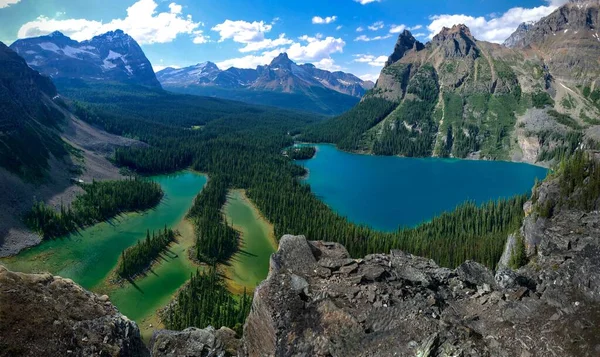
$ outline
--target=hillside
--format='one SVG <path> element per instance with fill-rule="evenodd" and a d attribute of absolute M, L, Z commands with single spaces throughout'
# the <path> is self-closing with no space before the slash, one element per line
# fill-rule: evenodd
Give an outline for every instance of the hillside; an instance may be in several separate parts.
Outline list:
<path fill-rule="evenodd" d="M 308 130 L 302 140 L 335 143 L 344 150 L 362 151 L 382 155 L 459 157 L 548 163 L 572 152 L 578 146 L 595 148 L 600 140 L 600 93 L 597 88 L 600 68 L 597 58 L 600 48 L 596 32 L 600 2 L 593 0 L 568 3 L 537 23 L 520 27 L 510 41 L 512 48 L 477 40 L 465 25 L 445 28 L 428 43 L 422 45 L 408 30 L 400 34 L 396 45 L 380 75 L 375 88 L 367 94 L 358 105 L 346 113 Z"/>
<path fill-rule="evenodd" d="M 267 66 L 260 66 L 255 69 L 241 69 L 233 67 L 222 71 L 212 62 L 207 62 L 181 69 L 167 68 L 157 73 L 157 77 L 165 89 L 177 92 L 237 100 L 244 102 L 312 112 L 328 115 L 340 114 L 355 105 L 368 89 L 372 89 L 372 83 L 361 79 L 351 74 L 342 72 L 331 72 L 319 69 L 311 64 L 298 65 L 289 59 L 286 53 L 282 53 Z"/>
<path fill-rule="evenodd" d="M 94 37 L 90 40 L 79 42 L 73 40 L 58 31 L 46 36 L 22 39 L 15 41 L 10 47 L 27 61 L 32 68 L 54 79 L 61 78 L 74 78 L 92 81 L 110 82 L 114 81 L 160 88 L 160 84 L 157 80 L 151 65 L 141 48 L 134 39 L 120 30 L 116 30 Z"/>

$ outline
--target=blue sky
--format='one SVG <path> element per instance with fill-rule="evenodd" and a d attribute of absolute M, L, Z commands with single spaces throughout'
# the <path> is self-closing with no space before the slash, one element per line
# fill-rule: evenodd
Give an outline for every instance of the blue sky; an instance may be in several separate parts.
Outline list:
<path fill-rule="evenodd" d="M 443 27 L 459 23 L 467 24 L 477 39 L 501 43 L 522 21 L 534 21 L 550 13 L 567 0 L 422 0 L 418 1 L 396 0 L 284 0 L 71 0 L 0 0 L 0 41 L 10 44 L 18 38 L 38 36 L 58 30 L 77 40 L 84 40 L 119 27 L 137 40 L 156 69 L 187 66 L 206 61 L 214 61 L 222 70 L 232 66 L 250 68 L 267 63 L 280 52 L 285 51 L 298 63 L 313 63 L 324 69 L 348 71 L 366 79 L 376 79 L 385 59 L 392 51 L 399 32 L 407 28 L 424 43 Z"/>

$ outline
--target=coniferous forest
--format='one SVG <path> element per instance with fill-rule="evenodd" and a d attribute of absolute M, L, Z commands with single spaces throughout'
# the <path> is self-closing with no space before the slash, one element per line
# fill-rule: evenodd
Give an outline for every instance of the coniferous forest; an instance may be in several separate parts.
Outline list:
<path fill-rule="evenodd" d="M 58 237 L 71 233 L 80 228 L 110 219 L 122 213 L 145 210 L 156 206 L 162 198 L 163 194 L 162 190 L 157 183 L 137 178 L 131 178 L 125 180 L 101 182 L 93 182 L 89 184 L 80 184 L 85 193 L 77 197 L 73 203 L 67 207 L 61 205 L 59 212 L 42 202 L 36 202 L 30 212 L 26 213 L 25 221 L 29 228 L 41 235 L 46 239 Z"/>
<path fill-rule="evenodd" d="M 165 226 L 164 230 L 158 232 L 158 234 L 147 232 L 145 239 L 140 241 L 134 246 L 127 249 L 122 252 L 122 256 L 117 269 L 117 273 L 124 278 L 133 278 L 142 273 L 151 266 L 153 261 L 157 259 L 168 247 L 175 239 L 175 232 Z"/>
<path fill-rule="evenodd" d="M 180 290 L 174 302 L 166 310 L 163 317 L 163 321 L 168 329 L 181 330 L 191 326 L 202 328 L 209 326 L 226 326 L 231 328 L 241 335 L 243 324 L 250 310 L 252 297 L 245 292 L 236 298 L 227 289 L 223 280 L 214 268 L 206 272 L 198 272 L 192 276 L 188 284 Z"/>

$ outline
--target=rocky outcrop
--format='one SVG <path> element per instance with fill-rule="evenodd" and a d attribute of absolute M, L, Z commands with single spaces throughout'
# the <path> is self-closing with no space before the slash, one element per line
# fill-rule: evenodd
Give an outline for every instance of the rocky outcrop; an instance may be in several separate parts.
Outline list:
<path fill-rule="evenodd" d="M 204 329 L 190 328 L 180 331 L 169 331 L 163 330 L 155 332 L 150 342 L 151 353 L 153 357 L 204 356 L 209 356 L 222 357 L 235 355 L 240 347 L 240 340 L 236 339 L 235 333 L 233 330 L 223 327 L 219 330 L 209 327 Z"/>
<path fill-rule="evenodd" d="M 133 356 L 150 356 L 143 343 L 137 325 L 118 312 L 105 295 L 101 296 L 86 291 L 69 279 L 65 279 L 47 274 L 27 274 L 10 272 L 0 265 L 0 356 L 12 357 L 17 356 L 118 356 L 122 357 Z"/>
<path fill-rule="evenodd" d="M 476 262 L 467 262 L 454 270 L 439 267 L 432 261 L 399 251 L 369 255 L 362 259 L 351 259 L 343 246 L 334 243 L 312 242 L 301 236 L 283 236 L 279 250 L 272 258 L 270 275 L 256 290 L 252 310 L 244 328 L 243 356 L 565 356 L 596 356 L 600 347 L 596 326 L 600 320 L 598 285 L 600 274 L 596 257 L 600 256 L 600 243 L 593 239 L 599 232 L 589 230 L 589 238 L 572 245 L 579 253 L 555 250 L 555 235 L 544 234 L 536 262 L 543 262 L 543 269 L 533 263 L 517 271 L 502 269 L 494 273 Z M 584 220 L 589 225 L 589 221 L 600 222 L 600 214 Z M 557 266 L 549 266 L 547 262 L 555 262 Z"/>

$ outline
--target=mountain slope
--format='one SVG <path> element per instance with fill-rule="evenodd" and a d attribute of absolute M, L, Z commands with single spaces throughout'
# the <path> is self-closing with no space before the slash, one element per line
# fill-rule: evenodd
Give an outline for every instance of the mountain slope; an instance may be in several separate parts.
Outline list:
<path fill-rule="evenodd" d="M 13 51 L 0 42 L 0 166 L 27 179 L 36 180 L 43 178 L 48 167 L 48 161 L 51 155 L 58 158 L 67 156 L 67 150 L 58 134 L 58 126 L 65 120 L 64 115 L 53 102 L 53 98 L 58 98 L 56 89 L 50 79 L 41 75 L 27 66 L 26 62 Z"/>
<path fill-rule="evenodd" d="M 512 48 L 476 40 L 464 24 L 444 29 L 426 44 L 419 43 L 408 31 L 402 33 L 373 90 L 350 112 L 307 130 L 303 140 L 334 142 L 343 149 L 370 152 L 380 155 L 466 157 L 534 162 L 548 162 L 569 154 L 578 146 L 596 147 L 600 141 L 600 92 L 597 88 L 600 66 L 597 57 L 600 41 L 594 38 L 599 0 L 568 3 L 527 30 L 519 29 L 524 44 Z M 550 27 L 562 30 L 546 36 L 536 35 Z"/>
<path fill-rule="evenodd" d="M 260 66 L 255 69 L 241 69 L 233 67 L 221 72 L 214 63 L 208 62 L 181 69 L 167 68 L 157 73 L 157 77 L 164 87 L 175 92 L 211 96 L 242 101 L 255 104 L 270 105 L 331 115 L 343 112 L 356 104 L 366 91 L 372 87 L 372 83 L 363 81 L 354 75 L 342 72 L 331 72 L 319 69 L 311 64 L 298 65 L 289 59 L 286 53 L 282 53 L 267 66 Z"/>
<path fill-rule="evenodd" d="M 32 68 L 53 78 L 74 78 L 92 81 L 112 81 L 136 84 L 152 87 L 160 87 L 150 63 L 140 47 L 135 40 L 121 30 L 117 30 L 95 37 L 90 40 L 79 42 L 73 40 L 59 32 L 44 36 L 17 40 L 10 47 L 25 59 Z"/>

